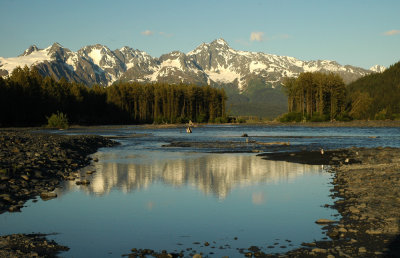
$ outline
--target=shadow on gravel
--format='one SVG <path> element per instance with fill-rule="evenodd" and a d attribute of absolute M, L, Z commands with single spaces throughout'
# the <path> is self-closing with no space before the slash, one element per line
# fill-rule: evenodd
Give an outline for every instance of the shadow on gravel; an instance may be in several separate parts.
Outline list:
<path fill-rule="evenodd" d="M 397 235 L 395 239 L 389 244 L 387 248 L 389 249 L 385 255 L 385 257 L 400 257 L 400 235 Z M 400 221 L 399 222 L 400 224 Z"/>

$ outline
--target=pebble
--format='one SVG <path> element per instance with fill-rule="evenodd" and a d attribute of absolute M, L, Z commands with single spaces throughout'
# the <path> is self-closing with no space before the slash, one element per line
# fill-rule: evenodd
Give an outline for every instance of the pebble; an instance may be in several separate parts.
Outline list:
<path fill-rule="evenodd" d="M 366 233 L 371 235 L 375 235 L 382 234 L 384 233 L 380 230 L 374 229 L 370 229 L 365 231 L 367 232 Z"/>
<path fill-rule="evenodd" d="M 319 248 L 316 248 L 312 249 L 312 252 L 315 253 L 327 253 L 327 250 L 325 249 Z"/>
<path fill-rule="evenodd" d="M 86 179 L 83 180 L 77 181 L 76 180 L 76 185 L 89 185 L 90 183 L 90 181 Z"/>
<path fill-rule="evenodd" d="M 27 181 L 29 180 L 29 177 L 26 175 L 21 175 L 21 179 L 22 178 Z"/>
<path fill-rule="evenodd" d="M 0 214 L 10 210 L 17 210 L 16 207 L 11 207 L 13 203 L 22 201 L 22 204 L 33 197 L 39 195 L 44 192 L 50 192 L 63 180 L 73 180 L 73 178 L 68 176 L 69 173 L 89 165 L 90 161 L 87 156 L 97 151 L 98 147 L 104 147 L 116 145 L 116 143 L 100 136 L 71 136 L 40 133 L 32 133 L 28 130 L 0 130 L 0 192 L 9 194 L 14 200 L 8 201 L 0 197 Z M 11 150 L 16 151 L 10 155 Z M 12 170 L 12 174 L 8 174 Z"/>
<path fill-rule="evenodd" d="M 353 213 L 360 213 L 360 210 L 353 206 L 350 206 L 349 209 L 350 212 Z"/>
<path fill-rule="evenodd" d="M 40 197 L 44 200 L 53 199 L 51 198 L 56 198 L 57 196 L 57 194 L 53 192 L 42 192 L 41 194 L 40 192 Z"/>
<path fill-rule="evenodd" d="M 365 247 L 359 247 L 358 252 L 361 253 L 366 253 L 367 251 Z"/>
<path fill-rule="evenodd" d="M 327 224 L 336 223 L 337 221 L 326 219 L 319 219 L 314 223 L 321 224 Z"/>

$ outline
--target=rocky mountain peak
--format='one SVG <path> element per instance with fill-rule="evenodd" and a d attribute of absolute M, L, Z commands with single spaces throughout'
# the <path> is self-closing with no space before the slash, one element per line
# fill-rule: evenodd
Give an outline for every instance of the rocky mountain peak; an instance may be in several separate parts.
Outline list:
<path fill-rule="evenodd" d="M 51 54 L 61 50 L 62 48 L 63 50 L 63 46 L 60 44 L 56 42 L 54 43 L 50 46 L 47 48 L 45 49 Z"/>
<path fill-rule="evenodd" d="M 227 42 L 224 39 L 220 38 L 215 40 L 210 43 L 204 43 L 204 42 L 192 51 L 188 52 L 187 54 L 188 56 L 195 55 L 199 55 L 197 54 L 203 55 L 206 53 L 213 51 L 225 51 L 231 49 Z"/>
<path fill-rule="evenodd" d="M 177 51 L 172 51 L 174 52 L 169 52 L 171 53 L 161 55 L 159 59 L 162 63 L 162 61 L 169 58 L 170 59 L 177 59 L 186 57 L 186 53 L 185 55 L 183 52 Z"/>
<path fill-rule="evenodd" d="M 112 51 L 106 46 L 99 44 L 85 46 L 75 53 L 57 43 L 43 50 L 38 49 L 35 45 L 26 50 L 23 55 L 17 59 L 13 58 L 0 58 L 2 69 L 10 73 L 16 66 L 32 65 L 41 66 L 42 75 L 52 75 L 58 78 L 65 77 L 80 82 L 91 84 L 97 83 L 105 85 L 109 85 L 118 80 L 129 81 L 148 82 L 163 81 L 173 83 L 178 82 L 217 85 L 229 85 L 236 88 L 241 92 L 254 86 L 269 88 L 279 86 L 285 77 L 295 77 L 304 72 L 332 72 L 340 74 L 347 83 L 374 71 L 382 71 L 382 66 L 375 66 L 368 70 L 353 66 L 341 65 L 334 61 L 324 60 L 304 61 L 291 57 L 274 55 L 260 52 L 251 52 L 232 49 L 224 39 L 220 38 L 208 43 L 203 43 L 192 51 L 186 54 L 179 51 L 174 51 L 155 58 L 143 51 L 133 49 L 127 46 Z"/>
<path fill-rule="evenodd" d="M 227 42 L 222 38 L 218 38 L 220 39 L 217 39 L 211 42 L 210 45 L 213 46 L 220 46 L 229 48 L 229 46 Z"/>
<path fill-rule="evenodd" d="M 377 65 L 373 65 L 375 66 L 372 66 L 369 70 L 373 72 L 380 73 L 381 73 L 387 69 L 385 66 Z"/>
<path fill-rule="evenodd" d="M 59 61 L 65 62 L 71 52 L 69 49 L 65 48 L 60 44 L 56 42 L 49 47 L 45 49 L 48 53 L 49 56 Z"/>
<path fill-rule="evenodd" d="M 31 54 L 32 52 L 39 51 L 39 48 L 35 45 L 30 46 L 28 49 L 25 50 L 23 54 L 19 55 L 20 56 L 27 56 Z"/>

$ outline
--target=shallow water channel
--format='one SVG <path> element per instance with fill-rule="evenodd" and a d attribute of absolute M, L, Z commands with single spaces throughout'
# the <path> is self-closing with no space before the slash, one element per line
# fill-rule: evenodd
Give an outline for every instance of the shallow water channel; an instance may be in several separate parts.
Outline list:
<path fill-rule="evenodd" d="M 49 237 L 71 248 L 69 252 L 61 253 L 62 257 L 119 257 L 130 252 L 132 248 L 142 249 L 147 248 L 157 251 L 179 252 L 184 251 L 185 256 L 200 252 L 209 257 L 220 257 L 225 255 L 236 257 L 241 255 L 238 249 L 256 246 L 266 253 L 284 252 L 299 247 L 301 243 L 322 239 L 326 235 L 315 222 L 319 218 L 335 219 L 336 211 L 322 206 L 334 202 L 329 196 L 331 175 L 320 166 L 314 166 L 284 162 L 267 161 L 253 153 L 242 153 L 259 149 L 253 145 L 244 145 L 238 149 L 218 148 L 209 145 L 205 148 L 174 148 L 161 146 L 175 141 L 244 142 L 241 134 L 246 132 L 256 142 L 290 141 L 290 145 L 274 151 L 285 151 L 299 149 L 333 148 L 355 146 L 399 146 L 399 132 L 397 128 L 382 129 L 344 128 L 319 128 L 240 126 L 209 126 L 194 128 L 193 134 L 186 134 L 182 128 L 156 129 L 130 126 L 116 128 L 102 127 L 89 130 L 70 130 L 61 133 L 74 134 L 87 133 L 124 137 L 115 140 L 122 142 L 119 146 L 101 149 L 92 156 L 99 161 L 79 171 L 92 182 L 87 186 L 77 186 L 74 181 L 66 181 L 57 190 L 58 198 L 47 201 L 27 202 L 21 213 L 5 213 L 0 216 L 0 234 L 41 232 L 46 233 L 58 233 Z M 95 170 L 94 175 L 85 175 L 88 170 Z"/>

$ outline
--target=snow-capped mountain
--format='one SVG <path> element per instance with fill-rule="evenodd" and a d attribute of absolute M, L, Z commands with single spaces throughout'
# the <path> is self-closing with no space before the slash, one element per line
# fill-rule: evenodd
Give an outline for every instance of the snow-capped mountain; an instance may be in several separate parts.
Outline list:
<path fill-rule="evenodd" d="M 372 66 L 369 70 L 373 72 L 380 73 L 381 73 L 387 69 L 385 66 L 377 65 L 373 65 L 375 66 Z"/>
<path fill-rule="evenodd" d="M 112 51 L 107 47 L 99 44 L 84 47 L 75 52 L 63 47 L 58 42 L 44 49 L 33 46 L 29 47 L 23 54 L 17 57 L 7 58 L 0 57 L 0 76 L 9 75 L 16 66 L 36 66 L 42 74 L 52 76 L 58 79 L 64 77 L 69 80 L 89 84 L 96 84 L 109 85 L 118 80 L 128 81 L 149 82 L 161 81 L 172 83 L 186 83 L 220 85 L 228 84 L 233 85 L 242 92 L 256 84 L 263 85 L 267 88 L 273 88 L 281 83 L 284 77 L 296 77 L 302 72 L 311 72 L 318 71 L 339 73 L 347 83 L 369 73 L 383 70 L 381 66 L 374 66 L 369 70 L 348 65 L 343 66 L 334 61 L 321 60 L 315 61 L 302 61 L 293 57 L 281 56 L 257 52 L 250 52 L 235 50 L 230 47 L 224 39 L 218 39 L 210 43 L 204 43 L 188 53 L 176 51 L 155 58 L 142 51 L 126 47 Z"/>

